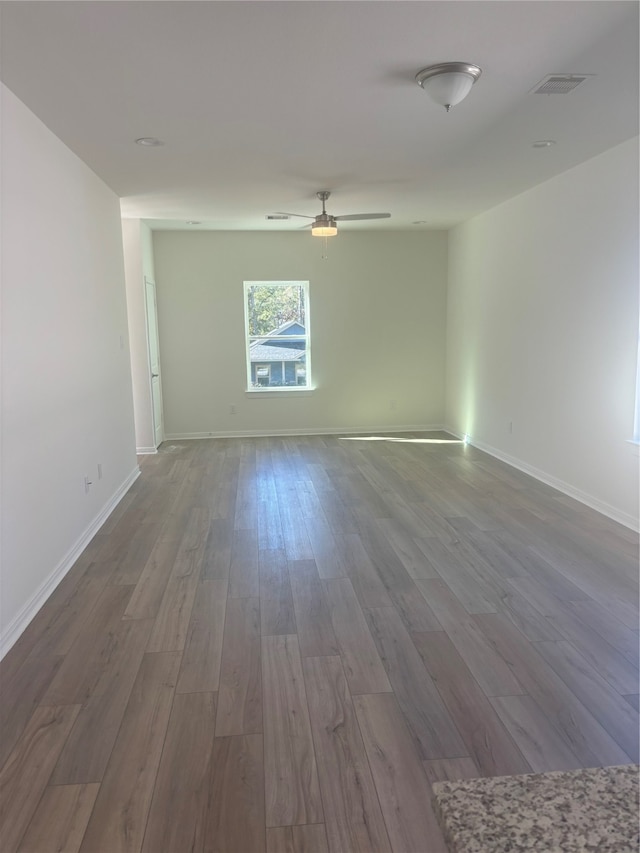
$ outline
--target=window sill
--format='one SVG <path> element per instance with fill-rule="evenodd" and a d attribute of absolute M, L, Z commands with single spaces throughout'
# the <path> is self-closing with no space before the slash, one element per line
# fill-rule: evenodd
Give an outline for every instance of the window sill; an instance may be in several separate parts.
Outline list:
<path fill-rule="evenodd" d="M 309 396 L 313 394 L 315 390 L 314 388 L 299 388 L 295 387 L 285 388 L 282 387 L 270 389 L 266 388 L 262 390 L 254 389 L 245 389 L 245 396 L 250 399 L 256 399 L 260 397 L 287 397 L 292 395 L 297 396 Z"/>
<path fill-rule="evenodd" d="M 635 456 L 640 456 L 640 441 L 633 439 L 627 440 L 627 444 L 628 444 L 631 451 Z"/>

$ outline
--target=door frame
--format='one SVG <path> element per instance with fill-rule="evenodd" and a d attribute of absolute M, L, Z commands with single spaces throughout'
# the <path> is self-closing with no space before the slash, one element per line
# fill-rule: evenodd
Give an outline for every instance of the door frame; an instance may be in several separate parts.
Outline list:
<path fill-rule="evenodd" d="M 145 321 L 147 341 L 147 356 L 150 396 L 151 419 L 153 431 L 153 438 L 156 449 L 164 440 L 164 420 L 160 355 L 159 344 L 159 330 L 157 312 L 157 292 L 155 282 L 147 276 L 143 276 L 144 282 L 145 308 Z M 157 345 L 158 393 L 159 398 L 158 403 L 161 421 L 159 430 L 156 421 L 156 411 L 154 395 L 152 357 L 150 344 L 151 338 L 149 325 L 150 313 L 148 284 L 153 288 L 154 301 L 152 306 L 156 332 L 155 336 Z"/>

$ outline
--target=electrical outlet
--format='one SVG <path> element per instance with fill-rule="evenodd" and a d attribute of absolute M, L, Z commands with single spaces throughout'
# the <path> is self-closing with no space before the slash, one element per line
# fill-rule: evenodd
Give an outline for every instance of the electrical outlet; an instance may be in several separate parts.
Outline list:
<path fill-rule="evenodd" d="M 391 411 L 395 411 L 396 407 L 396 401 L 395 399 L 391 399 L 390 402 L 390 409 Z"/>
<path fill-rule="evenodd" d="M 237 408 L 235 404 L 231 404 L 230 406 L 230 410 L 229 411 L 230 415 L 236 415 L 237 413 Z"/>
<path fill-rule="evenodd" d="M 102 463 L 98 463 L 97 465 L 98 477 L 99 480 L 102 479 L 103 474 L 102 467 Z"/>
<path fill-rule="evenodd" d="M 511 420 L 508 425 L 508 430 L 509 434 L 512 434 L 513 432 L 513 423 Z"/>

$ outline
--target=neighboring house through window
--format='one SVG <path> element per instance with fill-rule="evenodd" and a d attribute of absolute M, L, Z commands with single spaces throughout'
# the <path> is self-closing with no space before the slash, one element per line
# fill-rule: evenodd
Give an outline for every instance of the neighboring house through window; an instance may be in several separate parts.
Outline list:
<path fill-rule="evenodd" d="M 308 282 L 296 282 L 250 281 L 244 283 L 244 299 L 248 390 L 262 391 L 271 389 L 298 390 L 310 387 L 309 328 L 309 307 Z"/>

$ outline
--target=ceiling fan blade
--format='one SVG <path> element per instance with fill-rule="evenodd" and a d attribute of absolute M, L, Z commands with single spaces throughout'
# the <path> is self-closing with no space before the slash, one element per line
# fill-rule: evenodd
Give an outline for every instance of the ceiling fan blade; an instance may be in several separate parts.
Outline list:
<path fill-rule="evenodd" d="M 362 214 L 356 214 L 337 216 L 333 217 L 335 220 L 340 221 L 367 220 L 389 218 L 392 214 L 388 213 L 364 213 Z"/>
<path fill-rule="evenodd" d="M 311 219 L 315 219 L 315 217 L 311 216 L 293 213 L 278 211 L 280 212 L 275 212 L 276 214 L 277 215 L 292 216 Z"/>

